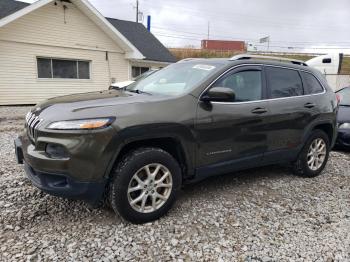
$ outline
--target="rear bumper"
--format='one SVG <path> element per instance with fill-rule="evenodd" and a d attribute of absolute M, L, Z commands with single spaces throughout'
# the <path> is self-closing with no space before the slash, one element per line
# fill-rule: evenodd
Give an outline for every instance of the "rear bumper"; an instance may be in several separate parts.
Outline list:
<path fill-rule="evenodd" d="M 350 130 L 348 129 L 339 129 L 338 132 L 337 138 L 336 140 L 336 144 L 337 146 L 348 147 L 350 148 Z"/>

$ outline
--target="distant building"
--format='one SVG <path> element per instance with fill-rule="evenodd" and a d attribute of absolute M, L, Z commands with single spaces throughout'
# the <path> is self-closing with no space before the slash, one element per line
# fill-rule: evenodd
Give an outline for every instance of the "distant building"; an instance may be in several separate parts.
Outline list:
<path fill-rule="evenodd" d="M 245 52 L 246 50 L 246 45 L 244 41 L 235 41 L 217 40 L 203 40 L 202 39 L 201 44 L 202 49 L 213 50 L 225 50 L 232 51 Z"/>

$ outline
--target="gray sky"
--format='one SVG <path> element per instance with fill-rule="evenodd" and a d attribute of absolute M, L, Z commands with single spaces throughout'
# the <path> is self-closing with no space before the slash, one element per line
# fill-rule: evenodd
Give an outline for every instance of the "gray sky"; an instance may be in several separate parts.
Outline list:
<path fill-rule="evenodd" d="M 208 21 L 210 25 L 210 39 L 243 40 L 255 46 L 260 50 L 266 50 L 266 44 L 259 44 L 258 39 L 265 36 L 271 36 L 270 50 L 292 52 L 296 52 L 304 50 L 323 53 L 333 51 L 338 51 L 333 48 L 341 47 L 342 51 L 350 54 L 350 0 L 218 0 L 212 1 L 190 0 L 140 0 L 140 10 L 144 15 L 144 25 L 148 14 L 152 16 L 152 31 L 167 47 L 181 47 L 191 45 L 199 47 L 201 39 L 207 39 Z M 135 20 L 135 0 L 89 0 L 104 16 L 128 20 Z"/>

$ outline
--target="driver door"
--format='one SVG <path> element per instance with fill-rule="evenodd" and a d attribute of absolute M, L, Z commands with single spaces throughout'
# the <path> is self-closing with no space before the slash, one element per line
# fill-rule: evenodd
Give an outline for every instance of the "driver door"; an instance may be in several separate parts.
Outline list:
<path fill-rule="evenodd" d="M 266 89 L 264 76 L 262 66 L 241 66 L 230 71 L 218 79 L 210 88 L 217 87 L 224 87 L 232 89 L 235 93 L 235 97 L 234 101 L 228 102 L 207 102 L 199 101 L 195 126 L 198 144 L 198 149 L 197 166 L 199 166 L 198 172 L 206 176 L 212 173 L 227 172 L 251 166 L 256 165 L 260 162 L 267 147 L 268 113 L 268 102 L 264 101 L 266 94 Z"/>

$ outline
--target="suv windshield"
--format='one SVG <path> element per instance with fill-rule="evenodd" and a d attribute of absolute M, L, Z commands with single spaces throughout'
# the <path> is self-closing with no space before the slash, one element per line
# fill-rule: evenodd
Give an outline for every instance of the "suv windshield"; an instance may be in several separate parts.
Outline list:
<path fill-rule="evenodd" d="M 175 96 L 183 94 L 190 91 L 198 84 L 205 79 L 219 70 L 223 65 L 219 63 L 183 62 L 173 64 L 159 71 L 152 74 L 151 75 L 132 84 L 127 87 L 126 90 L 133 91 L 139 91 L 148 93 L 153 94 L 170 95 Z"/>
<path fill-rule="evenodd" d="M 339 91 L 338 94 L 340 97 L 340 105 L 345 106 L 350 106 L 350 87 L 346 87 L 348 88 L 345 88 Z"/>

